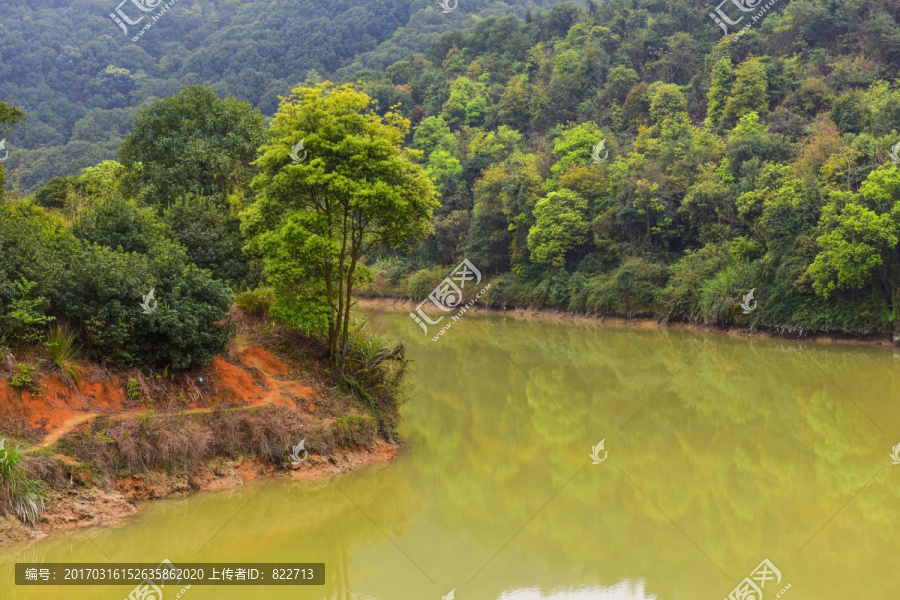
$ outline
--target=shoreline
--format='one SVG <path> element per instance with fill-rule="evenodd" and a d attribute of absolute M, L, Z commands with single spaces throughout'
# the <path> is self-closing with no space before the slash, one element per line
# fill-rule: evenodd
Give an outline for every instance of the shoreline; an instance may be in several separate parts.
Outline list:
<path fill-rule="evenodd" d="M 35 527 L 24 523 L 10 515 L 0 515 L 0 544 L 5 547 L 63 536 L 70 532 L 88 527 L 109 527 L 122 526 L 141 517 L 144 503 L 188 497 L 200 493 L 235 489 L 252 482 L 270 479 L 301 481 L 320 481 L 368 466 L 387 463 L 399 455 L 400 446 L 378 439 L 371 448 L 352 446 L 338 448 L 326 455 L 309 455 L 308 459 L 295 468 L 288 464 L 277 464 L 261 458 L 249 458 L 231 459 L 219 457 L 188 471 L 173 473 L 161 471 L 149 471 L 137 474 L 115 476 L 105 487 L 92 482 L 59 490 L 53 490 L 47 500 L 47 507 Z"/>
<path fill-rule="evenodd" d="M 48 485 L 43 510 L 35 523 L 20 521 L 8 506 L 0 513 L 0 545 L 32 542 L 86 527 L 119 526 L 139 517 L 145 501 L 180 498 L 199 493 L 238 488 L 252 481 L 277 478 L 300 481 L 324 480 L 368 465 L 385 464 L 399 455 L 403 445 L 393 428 L 366 412 L 349 391 L 339 389 L 339 383 L 328 371 L 312 341 L 296 333 L 286 336 L 246 326 L 229 342 L 227 349 L 210 363 L 166 378 L 131 367 L 109 368 L 86 360 L 77 363 L 78 378 L 68 380 L 50 366 L 35 371 L 32 385 L 15 387 L 7 380 L 12 374 L 0 364 L 0 436 L 21 449 L 22 464 L 31 479 L 44 481 Z M 304 459 L 293 465 L 287 455 L 300 440 L 306 444 Z M 33 362 L 36 357 L 23 355 L 19 359 Z"/>
<path fill-rule="evenodd" d="M 804 333 L 784 333 L 772 330 L 664 320 L 644 317 L 631 319 L 622 317 L 571 313 L 563 310 L 550 308 L 525 308 L 519 307 L 499 308 L 475 304 L 468 311 L 524 318 L 617 325 L 650 329 L 670 329 L 686 331 L 716 333 L 740 337 L 754 337 L 768 339 L 779 339 L 815 342 L 825 344 L 838 344 L 864 346 L 893 347 L 892 337 L 888 334 L 875 334 L 868 336 L 848 334 L 814 332 Z M 419 303 L 415 301 L 403 298 L 376 296 L 362 296 L 357 299 L 359 305 L 365 307 L 414 309 Z"/>

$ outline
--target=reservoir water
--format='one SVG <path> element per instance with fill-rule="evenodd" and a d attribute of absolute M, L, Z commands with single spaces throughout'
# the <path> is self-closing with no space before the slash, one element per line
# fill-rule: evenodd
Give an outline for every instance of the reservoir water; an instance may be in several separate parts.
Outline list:
<path fill-rule="evenodd" d="M 234 490 L 146 504 L 139 518 L 120 527 L 82 530 L 35 543 L 0 548 L 0 598 L 39 600 L 125 599 L 133 587 L 17 587 L 11 584 L 14 562 L 306 562 L 326 563 L 326 586 L 166 588 L 164 599 L 305 599 L 440 600 L 451 593 L 458 600 L 723 600 L 748 577 L 767 600 L 896 600 L 900 595 L 900 464 L 892 464 L 891 448 L 900 443 L 900 353 L 885 348 L 826 344 L 598 323 L 467 314 L 434 343 L 404 311 L 366 309 L 375 330 L 404 342 L 412 362 L 410 401 L 403 408 L 402 434 L 409 446 L 400 458 L 319 482 L 262 481 Z"/>

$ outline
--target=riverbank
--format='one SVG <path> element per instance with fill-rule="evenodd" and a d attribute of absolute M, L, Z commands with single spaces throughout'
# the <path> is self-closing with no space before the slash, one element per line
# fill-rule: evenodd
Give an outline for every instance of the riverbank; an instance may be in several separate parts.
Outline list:
<path fill-rule="evenodd" d="M 44 365 L 34 357 L 19 356 L 16 360 L 36 366 L 27 385 L 14 385 L 12 360 L 0 372 L 0 437 L 21 448 L 21 464 L 31 479 L 46 482 L 45 509 L 34 523 L 22 522 L 8 508 L 0 519 L 0 543 L 33 540 L 74 528 L 120 524 L 140 513 L 140 502 L 236 487 L 254 480 L 273 477 L 297 479 L 323 478 L 396 457 L 399 448 L 390 426 L 371 415 L 331 372 L 316 342 L 266 321 L 241 316 L 238 334 L 209 366 L 173 374 L 114 368 L 78 360 L 74 379 Z M 289 460 L 289 450 L 303 440 L 299 463 Z"/>
<path fill-rule="evenodd" d="M 860 335 L 814 332 L 783 332 L 753 327 L 743 327 L 707 324 L 649 318 L 636 318 L 628 319 L 620 317 L 574 313 L 558 309 L 525 307 L 498 308 L 475 303 L 468 312 L 496 314 L 517 318 L 537 318 L 564 321 L 591 322 L 654 329 L 669 329 L 720 333 L 734 336 L 785 339 L 799 339 L 821 343 L 860 345 L 870 345 L 888 347 L 893 347 L 892 336 L 885 334 Z M 368 296 L 359 298 L 359 305 L 371 308 L 396 308 L 413 311 L 421 301 L 398 298 Z"/>

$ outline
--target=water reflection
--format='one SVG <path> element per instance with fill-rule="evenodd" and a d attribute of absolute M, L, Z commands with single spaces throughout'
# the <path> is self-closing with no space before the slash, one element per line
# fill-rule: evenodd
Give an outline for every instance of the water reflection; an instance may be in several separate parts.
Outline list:
<path fill-rule="evenodd" d="M 160 561 L 325 561 L 328 584 L 322 588 L 191 588 L 189 599 L 438 599 L 455 587 L 457 599 L 628 598 L 679 600 L 725 597 L 764 557 L 770 559 L 791 583 L 790 598 L 900 598 L 894 547 L 900 528 L 900 466 L 890 469 L 889 448 L 900 441 L 898 365 L 889 349 L 836 347 L 675 331 L 467 315 L 435 344 L 401 311 L 372 314 L 373 325 L 395 339 L 406 339 L 416 399 L 404 408 L 403 430 L 410 451 L 393 463 L 355 471 L 327 482 L 266 481 L 237 490 L 148 505 L 141 519 L 117 529 L 103 529 L 1 552 L 0 578 L 8 582 L 17 551 L 44 561 Z M 18 588 L 14 598 L 124 598 L 111 588 Z M 609 459 L 591 466 L 589 449 L 605 437 Z"/>
<path fill-rule="evenodd" d="M 497 600 L 657 600 L 656 596 L 645 593 L 643 581 L 623 581 L 617 585 L 605 588 L 583 586 L 556 590 L 544 594 L 537 588 L 522 588 L 504 591 Z"/>

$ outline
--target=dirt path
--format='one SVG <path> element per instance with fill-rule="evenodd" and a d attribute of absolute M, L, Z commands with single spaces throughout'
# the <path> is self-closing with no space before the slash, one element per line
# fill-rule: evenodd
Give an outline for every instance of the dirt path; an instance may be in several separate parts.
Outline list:
<path fill-rule="evenodd" d="M 172 416 L 216 411 L 245 410 L 261 406 L 279 406 L 314 412 L 317 394 L 312 388 L 289 376 L 290 369 L 284 362 L 261 346 L 254 345 L 247 336 L 237 335 L 234 340 L 238 363 L 227 362 L 223 357 L 216 357 L 205 376 L 216 383 L 212 393 L 223 404 L 231 404 L 230 408 L 201 407 L 195 406 L 174 412 L 156 412 L 160 416 Z M 106 377 L 102 385 L 82 382 L 82 386 L 89 386 L 85 395 L 100 401 L 72 406 L 65 397 L 72 392 L 67 388 L 62 389 L 55 397 L 64 407 L 49 402 L 42 396 L 32 398 L 31 413 L 25 415 L 34 425 L 41 422 L 47 433 L 40 441 L 24 450 L 29 453 L 50 447 L 76 428 L 101 416 L 112 418 L 133 418 L 147 413 L 144 407 L 127 409 L 123 406 L 125 397 L 124 382 Z M 12 411 L 0 405 L 0 413 Z"/>
<path fill-rule="evenodd" d="M 71 431 L 76 427 L 83 423 L 90 421 L 100 415 L 100 413 L 86 413 L 77 415 L 67 420 L 62 425 L 45 436 L 43 440 L 36 445 L 25 450 L 24 452 L 31 452 L 51 446 L 67 433 Z"/>

